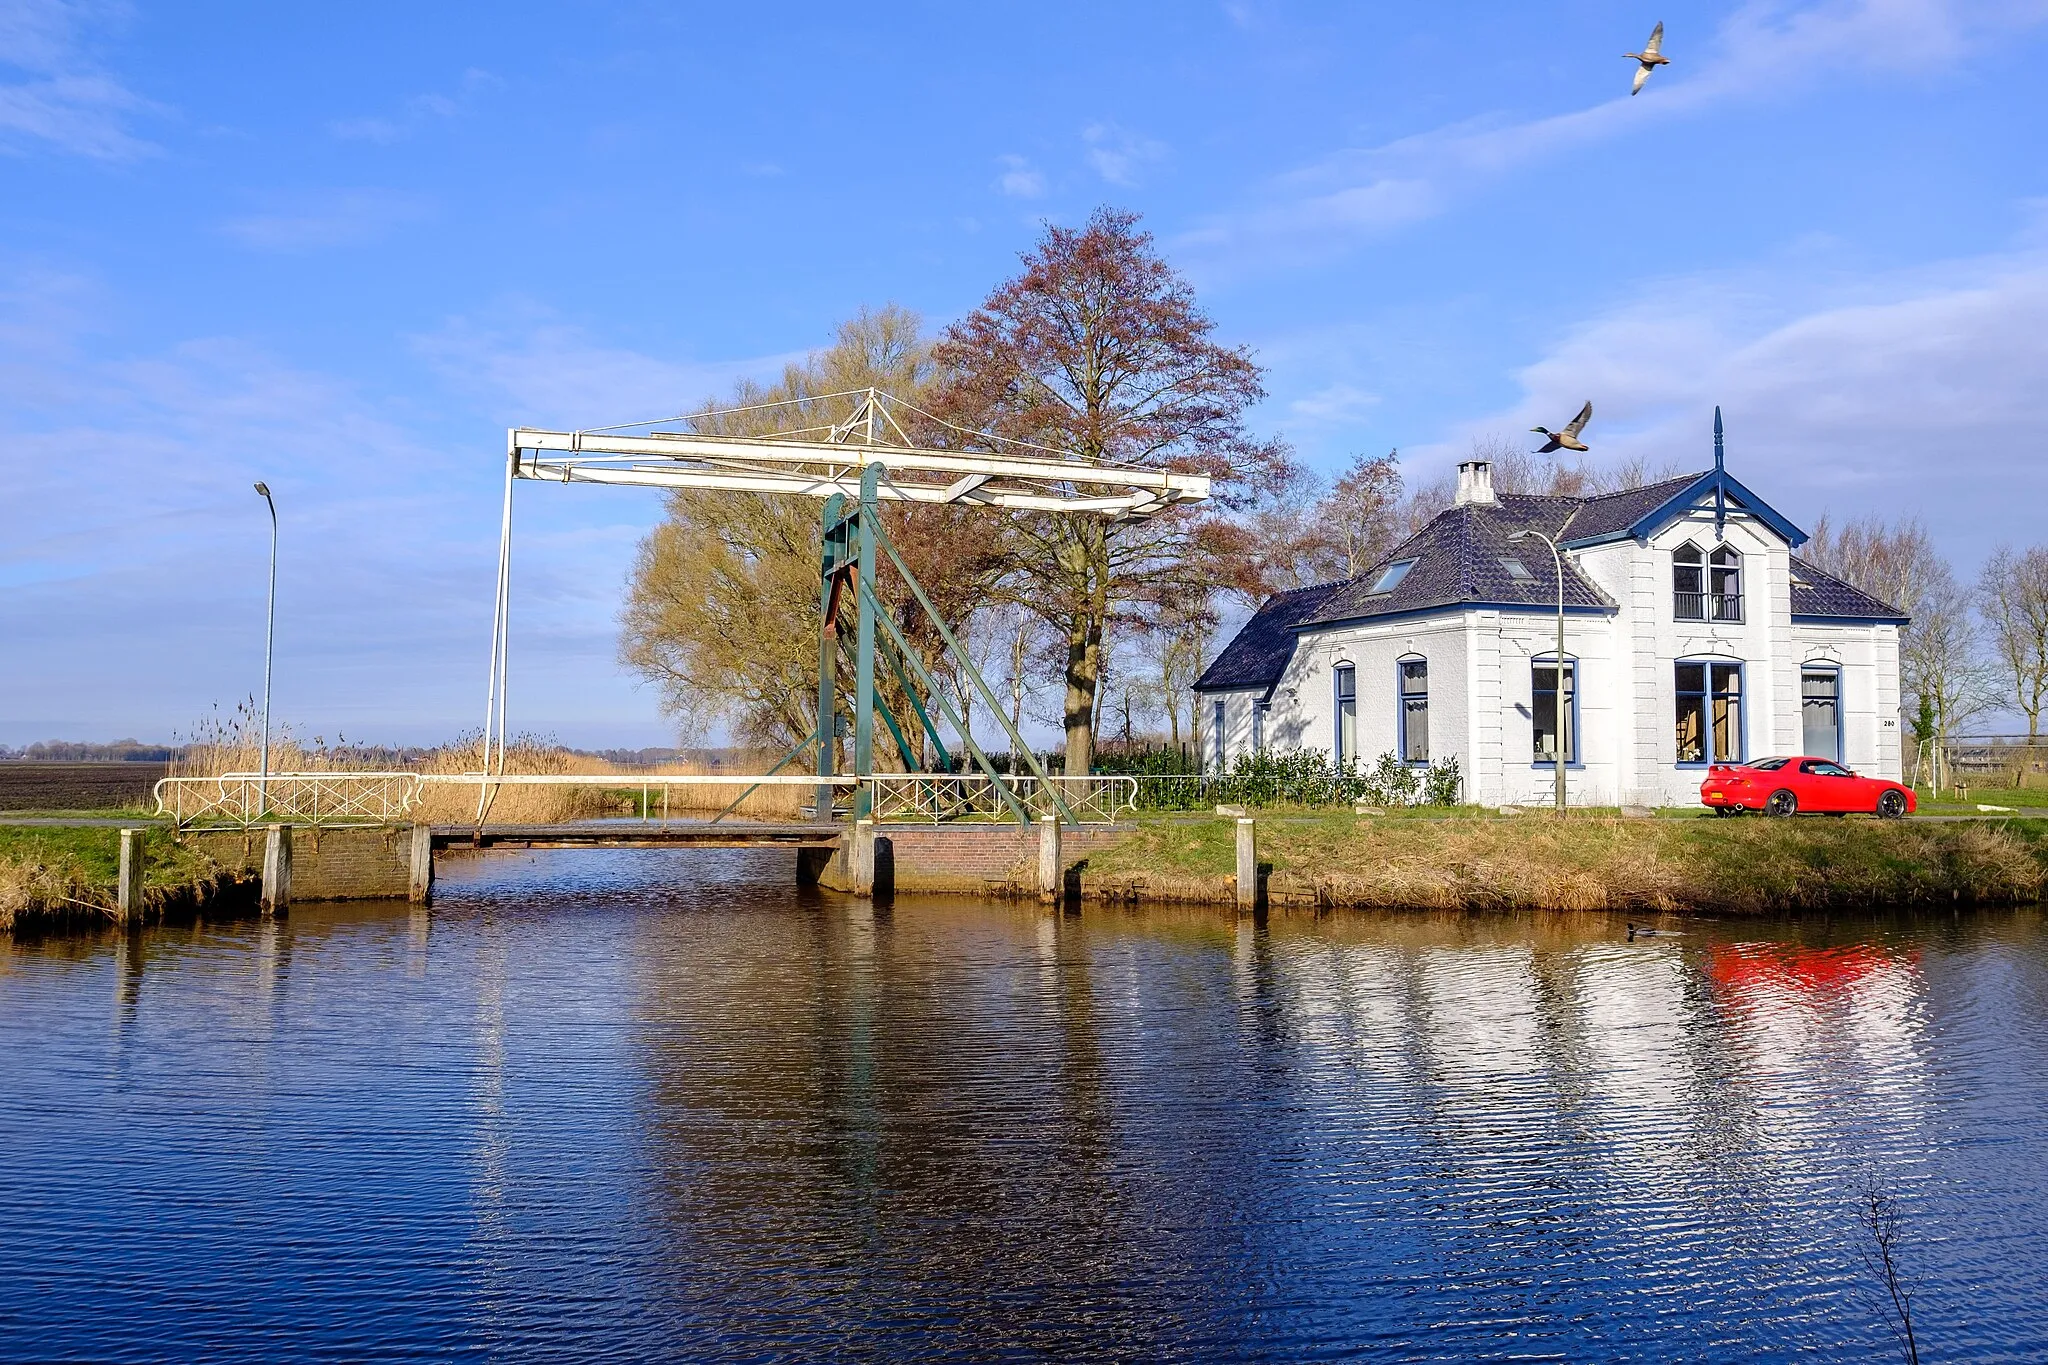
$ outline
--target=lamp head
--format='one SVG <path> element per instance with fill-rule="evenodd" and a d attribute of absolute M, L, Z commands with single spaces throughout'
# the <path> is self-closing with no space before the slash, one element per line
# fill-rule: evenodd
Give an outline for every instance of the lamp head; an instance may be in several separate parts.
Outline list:
<path fill-rule="evenodd" d="M 1506 538 L 1510 542 L 1523 542 L 1530 538 L 1530 532 L 1526 529 L 1511 532 Z"/>
<path fill-rule="evenodd" d="M 254 484 L 254 490 L 266 499 L 270 498 L 271 494 L 265 482 L 259 481 Z"/>

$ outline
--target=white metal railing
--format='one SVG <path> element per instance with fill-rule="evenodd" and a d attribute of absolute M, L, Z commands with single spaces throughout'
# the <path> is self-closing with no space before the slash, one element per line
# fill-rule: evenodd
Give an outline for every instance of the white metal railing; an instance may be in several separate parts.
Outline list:
<path fill-rule="evenodd" d="M 158 815 L 169 816 L 179 827 L 208 820 L 244 825 L 266 820 L 311 825 L 396 822 L 406 820 L 419 800 L 423 775 L 403 772 L 340 772 L 334 773 L 230 773 L 212 777 L 168 777 L 157 781 L 154 790 Z"/>
<path fill-rule="evenodd" d="M 154 789 L 158 814 L 181 826 L 212 822 L 241 826 L 265 822 L 322 825 L 405 822 L 413 818 L 426 785 L 464 786 L 484 791 L 503 787 L 562 786 L 639 792 L 642 819 L 668 819 L 668 790 L 694 786 L 743 787 L 853 788 L 861 781 L 853 776 L 706 774 L 467 774 L 345 771 L 334 772 L 229 773 L 215 777 L 166 777 Z M 1009 819 L 1014 815 L 991 779 L 982 774 L 877 774 L 868 779 L 876 821 L 937 823 L 965 819 Z M 1048 778 L 1074 818 L 1085 823 L 1111 823 L 1136 806 L 1137 780 L 1124 775 Z M 1044 782 L 1032 776 L 1008 779 L 1009 787 L 1033 817 L 1060 813 Z M 653 800 L 662 795 L 658 818 Z"/>
<path fill-rule="evenodd" d="M 966 819 L 1010 819 L 1015 817 L 991 778 L 981 774 L 874 774 L 869 780 L 873 797 L 874 818 L 879 822 L 942 822 Z M 1045 783 L 1058 793 L 1074 817 L 1084 823 L 1113 823 L 1120 812 L 1135 809 L 1136 781 L 1128 776 L 1060 776 L 1043 780 L 1022 775 L 1007 780 L 1007 785 L 1034 818 L 1060 813 Z"/>
<path fill-rule="evenodd" d="M 858 780 L 850 776 L 686 774 L 517 774 L 368 772 L 330 772 L 231 773 L 215 777 L 172 777 L 159 780 L 154 790 L 158 814 L 181 826 L 204 822 L 244 825 L 266 822 L 318 825 L 405 822 L 412 818 L 426 785 L 471 787 L 479 790 L 525 786 L 564 786 L 640 792 L 643 818 L 654 818 L 654 794 L 662 794 L 660 818 L 667 819 L 667 793 L 674 787 L 711 786 L 742 788 L 747 786 L 854 787 Z"/>

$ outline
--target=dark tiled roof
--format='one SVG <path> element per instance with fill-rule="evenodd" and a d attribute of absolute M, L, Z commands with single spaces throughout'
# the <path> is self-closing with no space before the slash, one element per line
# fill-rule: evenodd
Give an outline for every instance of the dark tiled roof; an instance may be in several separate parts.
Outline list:
<path fill-rule="evenodd" d="M 1796 617 L 1844 618 L 1891 621 L 1905 624 L 1909 619 L 1903 612 L 1820 570 L 1808 562 L 1795 556 L 1791 560 L 1793 579 L 1791 587 L 1791 614 Z"/>
<path fill-rule="evenodd" d="M 1584 499 L 1504 493 L 1496 504 L 1464 504 L 1445 511 L 1362 576 L 1329 586 L 1327 598 L 1299 623 L 1307 627 L 1436 608 L 1475 605 L 1547 606 L 1556 604 L 1558 587 L 1550 548 L 1537 539 L 1510 544 L 1507 535 L 1529 526 L 1554 536 Z M 1565 567 L 1566 606 L 1605 611 L 1616 605 L 1567 560 Z M 1392 591 L 1374 594 L 1370 590 L 1387 563 L 1412 558 L 1417 562 Z M 1520 561 L 1532 577 L 1517 580 L 1500 561 L 1507 556 Z"/>
<path fill-rule="evenodd" d="M 1579 500 L 1579 509 L 1566 528 L 1566 535 L 1574 542 L 1622 533 L 1706 476 L 1701 473 L 1687 475 L 1638 488 Z"/>
<path fill-rule="evenodd" d="M 1278 594 L 1267 599 L 1194 685 L 1199 691 L 1269 688 L 1279 680 L 1295 646 L 1295 627 L 1340 584 L 1322 584 Z"/>

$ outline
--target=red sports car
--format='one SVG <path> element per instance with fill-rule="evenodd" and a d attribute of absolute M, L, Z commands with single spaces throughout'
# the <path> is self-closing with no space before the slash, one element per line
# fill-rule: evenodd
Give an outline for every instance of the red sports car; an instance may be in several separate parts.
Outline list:
<path fill-rule="evenodd" d="M 1712 766 L 1701 786 L 1701 800 L 1719 816 L 1734 816 L 1748 810 L 1779 817 L 1805 813 L 1868 813 L 1884 818 L 1900 818 L 1915 811 L 1917 803 L 1913 790 L 1894 781 L 1859 776 L 1839 763 L 1816 756 L 1763 758 L 1746 764 Z"/>

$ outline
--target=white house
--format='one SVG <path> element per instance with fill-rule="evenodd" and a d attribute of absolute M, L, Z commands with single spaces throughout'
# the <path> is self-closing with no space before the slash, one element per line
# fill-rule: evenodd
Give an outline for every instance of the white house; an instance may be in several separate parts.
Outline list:
<path fill-rule="evenodd" d="M 1872 775 L 1900 777 L 1899 612 L 1797 558 L 1806 535 L 1724 471 L 1718 456 L 1714 470 L 1597 498 L 1495 494 L 1488 463 L 1461 464 L 1456 503 L 1362 576 L 1271 597 L 1196 683 L 1211 768 L 1227 767 L 1246 751 L 1312 748 L 1370 763 L 1386 751 L 1417 765 L 1456 756 L 1464 775 L 1466 801 L 1487 804 L 1549 801 L 1561 748 L 1574 804 L 1693 804 L 1705 765 L 1781 753 L 1829 756 Z M 1555 538 L 1562 553 L 1566 631 L 1561 689 L 1556 655 L 1558 582 L 1550 546 L 1525 529 Z"/>

